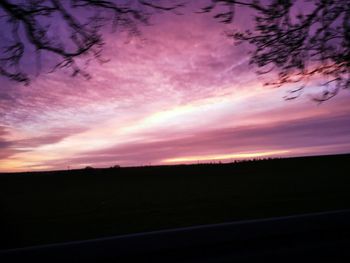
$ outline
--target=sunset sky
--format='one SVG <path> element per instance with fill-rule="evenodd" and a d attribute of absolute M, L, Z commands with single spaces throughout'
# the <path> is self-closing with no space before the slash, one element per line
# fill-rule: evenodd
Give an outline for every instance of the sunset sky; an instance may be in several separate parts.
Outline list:
<path fill-rule="evenodd" d="M 318 105 L 310 98 L 322 90 L 317 83 L 310 84 L 299 99 L 287 101 L 283 98 L 292 87 L 274 88 L 262 85 L 273 76 L 256 75 L 254 66 L 248 65 L 250 47 L 245 45 L 237 46 L 223 32 L 228 29 L 239 28 L 249 19 L 239 18 L 231 25 L 223 25 L 214 20 L 211 14 L 195 14 L 197 6 L 190 5 L 183 10 L 183 16 L 170 13 L 156 14 L 152 19 L 152 26 L 141 26 L 142 36 L 130 38 L 120 32 L 105 34 L 106 45 L 102 55 L 110 61 L 101 65 L 93 61 L 86 69 L 93 77 L 89 80 L 71 76 L 65 71 L 50 73 L 44 68 L 28 87 L 0 77 L 0 172 L 81 168 L 86 166 L 105 167 L 115 165 L 128 166 L 206 162 L 256 158 L 345 153 L 350 152 L 350 95 L 348 91 L 343 91 L 331 100 Z M 28 61 L 26 67 L 32 67 L 34 62 Z"/>

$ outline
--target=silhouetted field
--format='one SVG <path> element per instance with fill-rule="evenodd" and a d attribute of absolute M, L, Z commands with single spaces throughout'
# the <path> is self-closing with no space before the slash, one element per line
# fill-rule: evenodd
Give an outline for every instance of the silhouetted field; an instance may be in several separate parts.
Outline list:
<path fill-rule="evenodd" d="M 210 164 L 103 169 L 76 170 L 49 172 L 6 174 L 0 174 L 0 248 L 9 248 L 102 237 L 130 233 L 221 222 L 341 209 L 350 207 L 350 155 L 336 155 L 332 156 L 280 159 L 229 164 Z"/>

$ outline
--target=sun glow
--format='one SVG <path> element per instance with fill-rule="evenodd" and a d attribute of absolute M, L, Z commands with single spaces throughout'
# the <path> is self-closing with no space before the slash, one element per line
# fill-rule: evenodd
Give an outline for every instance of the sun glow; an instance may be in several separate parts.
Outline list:
<path fill-rule="evenodd" d="M 188 162 L 205 161 L 226 160 L 231 159 L 235 160 L 240 159 L 247 159 L 263 157 L 267 157 L 286 154 L 290 152 L 291 151 L 285 150 L 280 150 L 278 151 L 254 152 L 252 153 L 242 153 L 226 154 L 212 155 L 192 156 L 173 158 L 171 158 L 163 160 L 163 163 L 184 163 Z"/>

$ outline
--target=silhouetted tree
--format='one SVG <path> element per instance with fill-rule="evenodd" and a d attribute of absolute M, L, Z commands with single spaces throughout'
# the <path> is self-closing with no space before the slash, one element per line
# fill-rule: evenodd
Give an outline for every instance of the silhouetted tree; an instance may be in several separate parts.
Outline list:
<path fill-rule="evenodd" d="M 340 89 L 346 89 L 350 87 L 350 1 L 338 0 L 316 0 L 312 1 L 304 0 L 265 0 L 261 1 L 255 0 L 248 1 L 224 0 L 212 0 L 210 5 L 203 8 L 203 12 L 215 12 L 214 17 L 223 23 L 232 23 L 236 9 L 246 7 L 254 11 L 254 28 L 243 32 L 232 32 L 228 34 L 239 42 L 251 43 L 254 47 L 250 62 L 262 68 L 258 73 L 266 73 L 274 70 L 278 71 L 278 80 L 266 84 L 278 86 L 301 81 L 303 86 L 293 90 L 287 99 L 292 99 L 298 97 L 307 82 L 317 79 L 323 79 L 325 89 L 321 95 L 313 99 L 320 102 L 327 100 L 336 95 Z"/>
<path fill-rule="evenodd" d="M 134 1 L 102 0 L 69 0 L 65 1 L 55 0 L 25 0 L 21 1 L 11 0 L 0 0 L 0 22 L 3 32 L 8 30 L 9 38 L 1 40 L 3 48 L 0 52 L 0 75 L 19 82 L 29 83 L 30 78 L 26 69 L 22 66 L 26 51 L 33 47 L 37 54 L 37 65 L 40 65 L 40 53 L 52 53 L 61 60 L 53 69 L 70 67 L 74 76 L 78 74 L 89 77 L 88 73 L 84 71 L 78 62 L 79 58 L 92 56 L 102 62 L 101 51 L 104 44 L 102 33 L 102 27 L 109 23 L 113 24 L 113 28 L 119 27 L 127 31 L 131 34 L 139 34 L 138 24 L 148 24 L 151 13 L 155 10 L 162 10 L 167 11 L 174 10 L 181 5 L 174 4 L 168 7 L 164 1 L 152 1 L 138 0 Z M 60 26 L 65 34 L 61 35 L 54 31 L 54 25 Z"/>
<path fill-rule="evenodd" d="M 254 11 L 253 29 L 242 32 L 230 32 L 229 36 L 240 42 L 246 42 L 251 44 L 256 48 L 251 55 L 251 63 L 262 69 L 257 72 L 262 74 L 273 71 L 278 71 L 278 80 L 266 84 L 278 86 L 290 83 L 303 82 L 302 86 L 293 90 L 287 99 L 292 99 L 298 96 L 303 90 L 304 86 L 316 79 L 324 80 L 324 92 L 313 100 L 320 101 L 327 100 L 336 95 L 340 89 L 350 88 L 350 4 L 344 0 L 261 0 L 211 0 L 210 5 L 203 7 L 202 12 L 215 12 L 214 17 L 223 23 L 232 23 L 236 8 L 248 8 Z M 177 0 L 169 1 L 167 6 L 164 1 L 138 0 L 69 0 L 65 1 L 53 0 L 0 0 L 0 25 L 6 25 L 11 35 L 0 53 L 0 75 L 16 81 L 29 83 L 29 75 L 25 68 L 21 66 L 25 52 L 29 46 L 33 46 L 38 55 L 37 64 L 41 65 L 39 56 L 42 52 L 53 54 L 62 60 L 52 69 L 70 67 L 74 76 L 79 74 L 88 78 L 89 76 L 79 64 L 79 58 L 93 57 L 102 63 L 101 51 L 104 44 L 102 33 L 102 27 L 110 23 L 115 27 L 119 26 L 132 34 L 139 34 L 138 24 L 148 24 L 150 15 L 154 10 L 173 11 L 182 5 Z M 65 35 L 59 36 L 53 32 L 52 24 L 57 24 L 64 29 Z M 223 5 L 225 9 L 218 7 Z"/>

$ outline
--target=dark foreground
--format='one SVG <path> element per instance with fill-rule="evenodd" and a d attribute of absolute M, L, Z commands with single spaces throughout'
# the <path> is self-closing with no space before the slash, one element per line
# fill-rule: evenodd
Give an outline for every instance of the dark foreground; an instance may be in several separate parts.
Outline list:
<path fill-rule="evenodd" d="M 341 211 L 310 214 L 298 216 L 294 216 L 220 224 L 161 231 L 122 236 L 93 240 L 9 250 L 0 252 L 0 261 L 5 262 L 209 262 L 294 262 L 298 261 L 307 262 L 328 262 L 333 263 L 350 261 L 350 209 Z"/>
<path fill-rule="evenodd" d="M 350 178 L 349 173 L 350 155 L 331 156 L 285 159 L 228 164 L 102 169 L 13 174 L 0 174 L 0 249 L 4 249 L 99 238 L 124 234 L 243 220 L 254 219 L 350 208 Z M 350 240 L 341 237 L 346 226 L 334 228 L 327 227 L 325 231 L 312 230 L 310 235 L 298 234 L 298 227 L 291 232 L 292 236 L 282 236 L 262 241 L 252 239 L 236 245 L 237 251 L 244 252 L 245 247 L 254 246 L 259 247 L 271 241 L 283 247 L 295 246 L 304 240 L 313 239 L 308 244 L 315 244 L 315 250 L 327 253 L 323 247 L 341 247 Z M 226 248 L 224 244 L 210 246 L 214 251 Z M 197 253 L 195 248 L 191 248 L 189 253 Z M 205 253 L 211 253 L 209 247 Z M 317 240 L 322 243 L 319 248 Z M 339 240 L 333 239 L 340 236 Z"/>

